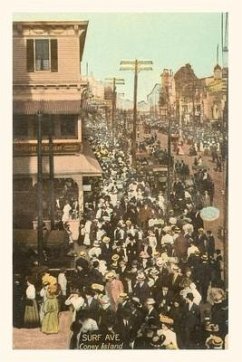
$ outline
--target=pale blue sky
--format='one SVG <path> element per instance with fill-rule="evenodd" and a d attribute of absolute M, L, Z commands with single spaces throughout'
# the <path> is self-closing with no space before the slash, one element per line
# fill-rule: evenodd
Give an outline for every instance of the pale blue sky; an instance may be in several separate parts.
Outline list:
<path fill-rule="evenodd" d="M 87 61 L 89 66 L 89 75 L 91 71 L 97 79 L 103 80 L 107 77 L 118 76 L 125 79 L 125 86 L 118 86 L 118 91 L 125 93 L 125 97 L 133 99 L 133 72 L 119 71 L 120 59 L 146 59 L 154 61 L 153 71 L 140 72 L 138 95 L 139 100 L 146 99 L 147 94 L 151 91 L 155 83 L 160 82 L 160 75 L 163 68 L 172 69 L 175 73 L 183 64 L 190 63 L 198 77 L 211 76 L 216 60 L 216 46 L 221 42 L 220 27 L 220 13 L 209 13 L 84 13 L 80 14 L 76 13 L 22 14 L 14 14 L 14 20 L 88 20 L 89 23 L 82 65 L 82 73 L 85 74 Z"/>

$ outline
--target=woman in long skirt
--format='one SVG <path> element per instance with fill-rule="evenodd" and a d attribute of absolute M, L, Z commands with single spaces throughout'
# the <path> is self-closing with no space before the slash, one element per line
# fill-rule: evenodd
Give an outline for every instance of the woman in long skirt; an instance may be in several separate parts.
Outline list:
<path fill-rule="evenodd" d="M 34 285 L 30 277 L 27 277 L 27 281 L 26 279 L 27 284 L 24 314 L 24 327 L 27 328 L 35 328 L 39 326 L 39 318 L 38 307 L 36 299 L 36 290 Z"/>
<path fill-rule="evenodd" d="M 44 333 L 49 334 L 53 334 L 58 333 L 59 329 L 59 305 L 57 297 L 57 286 L 53 285 L 49 285 L 46 296 L 46 299 L 43 306 L 43 310 L 44 314 L 41 327 L 41 331 Z"/>

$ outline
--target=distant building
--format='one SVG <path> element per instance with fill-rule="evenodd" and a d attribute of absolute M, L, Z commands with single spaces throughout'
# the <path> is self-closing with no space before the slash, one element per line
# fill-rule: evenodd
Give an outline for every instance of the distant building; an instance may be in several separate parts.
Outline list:
<path fill-rule="evenodd" d="M 202 120 L 202 94 L 203 86 L 201 82 L 195 74 L 190 64 L 185 64 L 187 65 L 181 67 L 174 75 L 175 82 L 176 96 L 176 116 L 180 123 L 200 123 Z"/>
<path fill-rule="evenodd" d="M 222 68 L 217 64 L 214 68 L 214 72 L 213 76 L 208 77 L 200 79 L 203 86 L 203 95 L 202 99 L 203 109 L 203 117 L 204 121 L 222 122 L 224 107 L 225 100 L 224 95 L 224 83 L 222 77 Z"/>

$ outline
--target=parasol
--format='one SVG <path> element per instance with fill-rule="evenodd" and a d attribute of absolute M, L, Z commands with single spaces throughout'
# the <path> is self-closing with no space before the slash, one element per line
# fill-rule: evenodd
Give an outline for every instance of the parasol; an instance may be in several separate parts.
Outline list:
<path fill-rule="evenodd" d="M 214 221 L 218 219 L 220 215 L 220 210 L 218 208 L 209 206 L 210 207 L 206 207 L 201 210 L 200 213 L 201 218 L 205 221 Z"/>

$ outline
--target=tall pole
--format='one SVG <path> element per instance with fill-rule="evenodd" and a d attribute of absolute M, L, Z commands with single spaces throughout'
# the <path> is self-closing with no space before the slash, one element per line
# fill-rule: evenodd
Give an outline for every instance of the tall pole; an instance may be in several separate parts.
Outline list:
<path fill-rule="evenodd" d="M 225 287 L 228 288 L 228 161 L 229 163 L 228 156 L 228 96 L 228 65 L 227 61 L 228 53 L 228 13 L 224 13 L 226 14 L 222 14 L 221 28 L 222 42 L 222 61 L 223 63 L 222 78 L 225 85 L 224 93 L 225 97 L 225 103 L 223 113 L 223 128 L 222 126 L 223 134 L 223 156 L 224 190 L 224 201 L 223 205 L 224 209 L 223 230 L 223 235 L 224 257 L 224 277 Z M 224 15 L 225 17 L 225 22 L 224 19 Z"/>
<path fill-rule="evenodd" d="M 50 207 L 50 212 L 51 226 L 52 230 L 54 228 L 55 220 L 55 203 L 54 184 L 54 165 L 53 146 L 53 121 L 50 115 L 49 118 L 49 187 Z"/>
<path fill-rule="evenodd" d="M 116 79 L 114 76 L 113 80 L 113 84 L 112 97 L 112 114 L 111 123 L 112 121 L 111 127 L 111 131 L 114 137 L 115 137 L 115 126 L 116 128 L 115 119 L 116 102 Z"/>
<path fill-rule="evenodd" d="M 114 131 L 116 126 L 115 122 L 116 106 L 116 86 L 119 85 L 124 85 L 124 79 L 116 77 L 111 77 L 113 78 L 107 78 L 105 79 L 109 82 L 112 82 L 112 101 L 111 118 L 111 127 L 110 125 L 111 131 L 111 133 L 114 137 L 115 133 Z"/>
<path fill-rule="evenodd" d="M 43 260 L 43 206 L 42 191 L 43 193 L 42 176 L 42 115 L 39 111 L 37 115 L 38 119 L 38 130 L 37 134 L 38 140 L 37 154 L 38 162 L 38 171 L 37 169 L 38 175 L 38 223 L 37 246 L 38 252 L 38 260 L 40 265 L 42 264 Z"/>
<path fill-rule="evenodd" d="M 167 108 L 168 126 L 168 161 L 167 178 L 167 216 L 169 211 L 170 206 L 170 202 L 171 184 L 171 121 L 169 109 L 169 104 Z"/>
<path fill-rule="evenodd" d="M 132 143 L 132 162 L 134 169 L 136 166 L 136 137 L 137 119 L 137 97 L 138 79 L 138 63 L 136 59 L 135 62 L 134 81 L 134 97 L 133 116 L 133 124 Z"/>
<path fill-rule="evenodd" d="M 138 72 L 142 71 L 143 70 L 152 70 L 152 69 L 151 65 L 154 63 L 150 60 L 146 60 L 140 61 L 136 59 L 134 60 L 122 60 L 120 63 L 121 67 L 120 70 L 129 70 L 134 71 L 134 94 L 133 115 L 133 130 L 131 140 L 132 167 L 136 168 L 136 136 L 137 114 L 137 100 L 138 78 Z"/>

